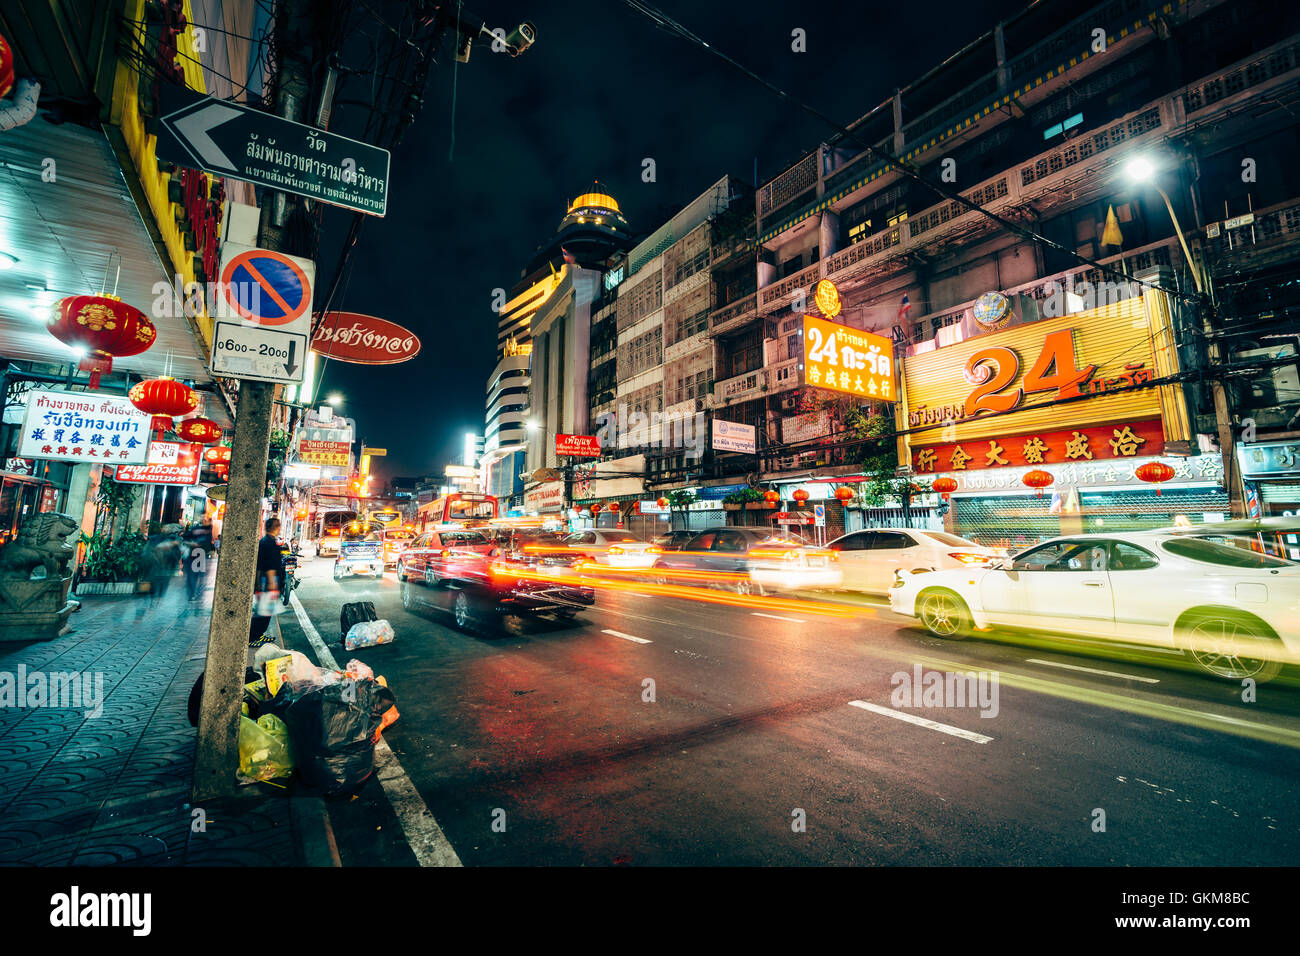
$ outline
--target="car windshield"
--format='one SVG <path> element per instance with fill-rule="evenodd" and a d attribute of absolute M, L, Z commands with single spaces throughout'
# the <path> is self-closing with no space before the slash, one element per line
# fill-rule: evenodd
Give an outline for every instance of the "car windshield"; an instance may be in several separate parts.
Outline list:
<path fill-rule="evenodd" d="M 761 545 L 771 545 L 791 547 L 798 547 L 807 546 L 808 542 L 797 534 L 791 533 L 768 534 L 758 542 Z"/>
<path fill-rule="evenodd" d="M 933 531 L 926 531 L 923 533 L 928 537 L 933 538 L 946 545 L 967 548 L 980 546 L 974 542 L 960 537 L 943 532 Z"/>
<path fill-rule="evenodd" d="M 640 543 L 642 540 L 631 534 L 623 533 L 616 533 L 600 532 L 601 536 L 606 543 Z"/>
<path fill-rule="evenodd" d="M 1296 568 L 1296 563 L 1249 550 L 1202 539 L 1189 537 L 1168 540 L 1162 543 L 1163 549 L 1169 553 L 1196 561 L 1226 567 L 1260 569 Z"/>

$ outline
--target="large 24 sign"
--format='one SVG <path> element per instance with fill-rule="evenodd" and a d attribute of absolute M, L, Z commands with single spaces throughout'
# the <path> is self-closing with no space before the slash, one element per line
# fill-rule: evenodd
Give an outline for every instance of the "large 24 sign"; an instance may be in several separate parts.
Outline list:
<path fill-rule="evenodd" d="M 979 383 L 966 399 L 964 409 L 965 417 L 969 419 L 981 412 L 1007 412 L 1019 406 L 1026 393 L 1055 391 L 1058 400 L 1080 395 L 1082 386 L 1097 368 L 1094 364 L 1079 369 L 1075 354 L 1074 330 L 1067 328 L 1048 334 L 1038 357 L 1024 377 L 1019 388 L 1008 389 L 1020 374 L 1020 357 L 1014 350 L 999 345 L 979 349 L 971 355 L 965 368 L 966 380 Z"/>

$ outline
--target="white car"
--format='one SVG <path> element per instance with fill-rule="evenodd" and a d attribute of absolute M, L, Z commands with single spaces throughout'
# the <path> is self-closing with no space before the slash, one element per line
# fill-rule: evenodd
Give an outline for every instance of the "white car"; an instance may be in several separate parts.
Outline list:
<path fill-rule="evenodd" d="M 901 528 L 880 528 L 855 531 L 831 541 L 826 547 L 838 552 L 844 589 L 887 595 L 897 571 L 909 571 L 919 568 L 936 570 L 985 564 L 1002 556 L 1002 552 L 941 531 Z"/>
<path fill-rule="evenodd" d="M 564 538 L 564 544 L 570 551 L 579 552 L 588 560 L 603 566 L 627 569 L 649 569 L 663 552 L 661 548 L 627 531 L 611 528 L 601 528 L 575 532 Z"/>
<path fill-rule="evenodd" d="M 1234 681 L 1249 677 L 1261 682 L 1275 677 L 1283 664 L 1300 660 L 1300 563 L 1192 536 L 1166 532 L 1135 532 L 1110 535 L 1081 535 L 1054 539 L 990 565 L 930 572 L 899 572 L 889 594 L 892 611 L 915 618 L 935 636 L 957 639 L 967 636 L 972 627 L 1027 629 L 1182 649 L 1207 673 Z"/>

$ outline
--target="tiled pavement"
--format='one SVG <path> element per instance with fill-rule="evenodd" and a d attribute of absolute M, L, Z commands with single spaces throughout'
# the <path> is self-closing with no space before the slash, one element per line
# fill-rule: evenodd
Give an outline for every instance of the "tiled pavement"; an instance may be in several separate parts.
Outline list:
<path fill-rule="evenodd" d="M 188 695 L 204 664 L 212 590 L 211 575 L 204 596 L 190 603 L 181 578 L 154 604 L 148 596 L 89 596 L 71 619 L 72 633 L 48 642 L 0 645 L 0 671 L 84 672 L 103 673 L 103 713 L 96 718 L 85 718 L 84 709 L 0 707 L 0 864 L 54 866 L 162 865 L 243 866 L 293 865 L 302 862 L 286 795 L 257 784 L 245 786 L 235 798 L 204 803 L 205 829 L 193 826 L 189 798 L 197 736 L 186 716 Z"/>

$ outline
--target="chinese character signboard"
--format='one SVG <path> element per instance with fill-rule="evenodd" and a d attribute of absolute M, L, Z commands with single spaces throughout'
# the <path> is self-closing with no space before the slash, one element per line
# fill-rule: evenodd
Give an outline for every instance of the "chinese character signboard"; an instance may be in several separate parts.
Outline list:
<path fill-rule="evenodd" d="M 117 467 L 114 477 L 120 481 L 139 483 L 192 486 L 198 482 L 202 463 L 202 446 L 197 444 L 162 441 L 154 441 L 150 447 L 146 463 L 142 465 L 121 465 Z"/>
<path fill-rule="evenodd" d="M 598 436 L 556 434 L 556 456 L 591 457 L 599 457 L 601 453 L 600 442 Z"/>
<path fill-rule="evenodd" d="M 350 460 L 351 444 L 347 442 L 302 438 L 299 442 L 299 461 L 305 464 L 347 467 Z"/>
<path fill-rule="evenodd" d="M 1023 477 L 1029 470 L 1043 470 L 1054 476 L 1053 489 L 1075 488 L 1090 491 L 1112 487 L 1147 487 L 1135 474 L 1136 469 L 1149 462 L 1159 460 L 1174 468 L 1174 476 L 1163 486 L 1167 488 L 1190 484 L 1221 483 L 1223 474 L 1222 457 L 1214 454 L 1183 458 L 1163 458 L 1141 457 L 1092 461 L 1080 460 L 1063 463 L 963 471 L 944 468 L 945 476 L 954 479 L 958 485 L 951 494 L 962 494 L 986 491 L 1007 491 L 1030 495 L 1035 493 L 1023 484 Z M 935 477 L 927 473 L 920 481 L 924 486 Z"/>
<path fill-rule="evenodd" d="M 110 396 L 94 392 L 77 393 L 57 391 L 32 390 L 28 395 L 25 417 L 18 452 L 18 457 L 75 462 L 87 461 L 120 464 L 145 464 L 152 416 L 138 411 L 125 396 Z"/>
<path fill-rule="evenodd" d="M 1054 319 L 1026 323 L 905 357 L 902 377 L 906 401 L 902 410 L 913 469 L 926 473 L 1161 455 L 1167 442 L 1188 441 L 1190 429 L 1179 386 L 1157 384 L 1179 370 L 1169 330 L 1167 299 L 1157 293 Z"/>
<path fill-rule="evenodd" d="M 893 377 L 893 352 L 891 339 L 805 314 L 803 321 L 805 384 L 856 395 L 866 400 L 897 401 Z"/>
<path fill-rule="evenodd" d="M 1055 463 L 1141 457 L 1164 452 L 1164 434 L 1160 419 L 1154 419 L 1095 427 L 1037 432 L 1030 434 L 1008 435 L 997 432 L 995 418 L 986 437 L 923 447 L 914 445 L 912 449 L 913 470 L 917 474 L 936 474 L 941 472 L 1038 465 Z"/>

